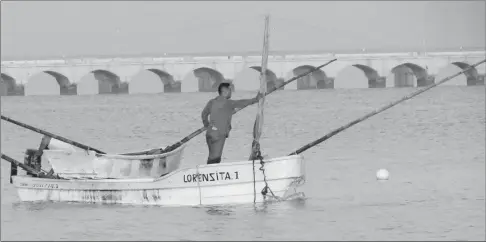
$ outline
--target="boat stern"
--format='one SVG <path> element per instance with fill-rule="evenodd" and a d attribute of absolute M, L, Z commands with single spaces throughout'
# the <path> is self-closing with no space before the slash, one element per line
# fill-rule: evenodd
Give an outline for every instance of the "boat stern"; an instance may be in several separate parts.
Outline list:
<path fill-rule="evenodd" d="M 36 178 L 29 176 L 19 176 L 12 176 L 12 183 L 17 190 L 20 201 L 25 202 L 31 202 L 48 201 L 52 200 L 52 197 L 56 190 L 58 191 L 59 186 L 58 181 L 60 180 L 41 178 Z"/>

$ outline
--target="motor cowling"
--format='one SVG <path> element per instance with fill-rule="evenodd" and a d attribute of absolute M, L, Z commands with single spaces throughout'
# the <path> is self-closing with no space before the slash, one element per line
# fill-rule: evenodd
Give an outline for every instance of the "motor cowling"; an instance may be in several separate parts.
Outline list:
<path fill-rule="evenodd" d="M 27 149 L 25 152 L 24 160 L 24 164 L 34 169 L 35 170 L 40 172 L 41 170 L 41 156 L 37 155 L 37 150 L 33 149 Z M 27 171 L 27 174 L 30 175 L 35 176 L 35 174 L 33 174 Z"/>

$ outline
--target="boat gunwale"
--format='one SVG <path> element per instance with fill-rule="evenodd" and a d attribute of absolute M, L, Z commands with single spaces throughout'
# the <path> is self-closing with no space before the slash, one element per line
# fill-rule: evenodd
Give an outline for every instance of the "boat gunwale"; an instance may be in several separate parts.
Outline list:
<path fill-rule="evenodd" d="M 77 188 L 69 189 L 62 188 L 58 189 L 48 188 L 43 188 L 21 187 L 16 187 L 17 189 L 40 190 L 77 191 L 125 191 L 158 190 L 169 190 L 178 189 L 195 188 L 194 186 L 192 187 L 171 187 L 149 188 L 134 188 L 112 189 L 81 189 Z M 251 183 L 255 183 L 252 181 L 245 181 L 241 182 L 228 184 L 214 184 L 207 186 L 196 186 L 201 188 L 208 187 L 218 187 L 222 186 L 241 185 Z M 266 180 L 269 181 L 294 180 L 294 181 L 301 178 L 305 180 L 305 176 L 303 175 L 301 176 L 294 176 L 281 178 L 277 178 Z M 32 181 L 39 179 L 53 181 L 60 181 L 56 179 L 42 178 L 38 178 L 22 175 L 16 177 L 23 178 L 33 178 Z M 149 181 L 143 182 L 139 181 L 135 183 L 153 183 L 156 181 Z M 264 182 L 261 180 L 256 180 L 257 183 Z M 87 180 L 90 181 L 100 181 L 98 180 Z M 66 183 L 66 180 L 62 181 Z M 86 181 L 81 181 L 84 182 Z"/>

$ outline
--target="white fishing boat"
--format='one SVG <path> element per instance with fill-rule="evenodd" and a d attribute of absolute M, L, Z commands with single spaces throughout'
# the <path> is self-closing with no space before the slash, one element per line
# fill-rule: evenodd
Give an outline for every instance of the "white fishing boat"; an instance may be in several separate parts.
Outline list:
<path fill-rule="evenodd" d="M 304 196 L 296 190 L 305 182 L 304 158 L 300 155 L 294 155 L 264 160 L 263 165 L 258 161 L 247 161 L 227 162 L 218 164 L 202 165 L 191 168 L 177 170 L 158 178 L 110 179 L 54 179 L 40 178 L 24 175 L 12 176 L 12 183 L 17 189 L 20 200 L 34 202 L 44 201 L 61 202 L 73 202 L 146 205 L 187 206 L 250 203 L 255 202 L 259 203 L 271 200 L 283 200 Z"/>
<path fill-rule="evenodd" d="M 38 129 L 3 116 L 2 119 L 41 133 L 47 136 L 41 143 L 39 150 L 28 150 L 23 164 L 3 154 L 2 158 L 12 163 L 11 182 L 17 189 L 21 201 L 36 201 L 137 204 L 144 205 L 184 206 L 253 203 L 258 203 L 270 200 L 283 200 L 303 196 L 296 188 L 305 183 L 304 158 L 299 154 L 267 159 L 262 158 L 259 142 L 262 132 L 264 98 L 260 98 L 258 105 L 259 111 L 256 118 L 250 159 L 240 161 L 206 165 L 199 165 L 194 168 L 179 169 L 185 145 L 190 139 L 203 132 L 204 128 L 198 130 L 168 149 L 155 149 L 147 151 L 129 153 L 118 155 L 108 154 L 90 147 Z M 265 22 L 264 48 L 262 62 L 262 76 L 259 93 L 267 95 L 265 75 L 268 58 L 268 28 L 269 19 L 267 15 Z M 27 171 L 27 175 L 17 175 L 17 165 Z M 285 85 L 298 78 L 295 78 L 281 84 Z M 64 143 L 54 138 L 56 137 L 70 144 Z M 317 68 L 322 67 L 334 61 L 333 60 Z M 49 172 L 42 170 L 47 168 Z"/>
<path fill-rule="evenodd" d="M 173 171 L 177 170 L 180 166 L 186 144 L 184 144 L 169 152 L 161 154 L 147 155 L 129 155 L 107 154 L 99 154 L 94 151 L 87 151 L 76 148 L 68 144 L 55 139 L 51 139 L 48 150 L 43 150 L 42 161 L 42 166 L 47 170 L 51 169 L 61 178 L 117 179 L 140 178 L 158 178 Z"/>

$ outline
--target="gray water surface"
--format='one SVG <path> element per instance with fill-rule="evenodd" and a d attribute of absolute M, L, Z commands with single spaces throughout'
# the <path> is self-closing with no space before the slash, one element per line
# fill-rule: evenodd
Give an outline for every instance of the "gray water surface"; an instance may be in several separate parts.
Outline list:
<path fill-rule="evenodd" d="M 20 203 L 15 190 L 8 179 L 10 165 L 3 160 L 1 164 L 1 240 L 485 240 L 485 87 L 438 87 L 357 125 L 316 147 L 305 152 L 307 182 L 301 189 L 306 195 L 306 199 L 265 205 L 253 205 L 205 207 L 171 207 L 46 203 Z M 48 97 L 1 97 L 2 114 L 109 152 L 126 152 L 169 145 L 201 127 L 200 112 L 206 103 L 215 94 L 196 93 L 188 94 L 74 96 Z M 411 88 L 385 89 L 292 91 L 277 92 L 266 98 L 264 134 L 262 140 L 262 150 L 265 155 L 282 156 L 344 124 L 415 90 Z M 224 158 L 232 160 L 245 159 L 249 155 L 256 107 L 249 107 L 233 117 L 233 130 L 226 144 Z M 22 161 L 25 148 L 38 148 L 41 135 L 1 121 L 1 148 L 3 153 Z M 204 163 L 207 153 L 203 134 L 190 141 L 182 166 L 189 167 Z M 389 169 L 390 180 L 381 182 L 376 180 L 375 173 L 380 168 Z M 239 93 L 234 98 L 253 97 L 255 93 Z"/>

